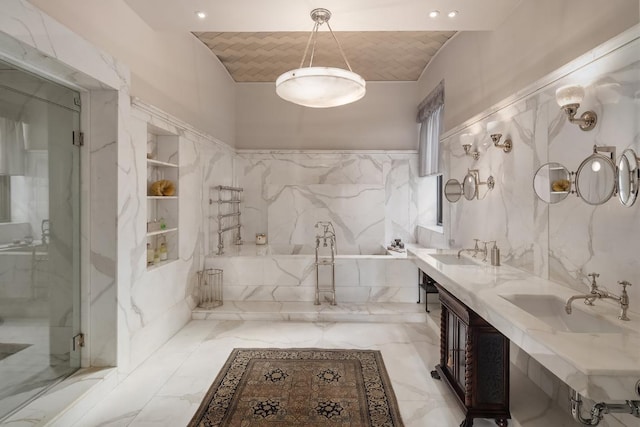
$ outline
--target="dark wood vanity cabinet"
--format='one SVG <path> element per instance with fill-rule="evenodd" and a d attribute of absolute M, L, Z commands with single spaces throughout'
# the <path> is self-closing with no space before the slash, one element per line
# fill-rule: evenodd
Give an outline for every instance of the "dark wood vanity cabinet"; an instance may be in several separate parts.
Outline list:
<path fill-rule="evenodd" d="M 452 389 L 465 414 L 461 427 L 472 427 L 474 418 L 494 418 L 499 426 L 507 426 L 510 417 L 509 406 L 509 340 L 492 326 L 439 285 L 437 285 L 442 306 L 441 317 L 440 362 L 436 367 L 437 373 Z"/>

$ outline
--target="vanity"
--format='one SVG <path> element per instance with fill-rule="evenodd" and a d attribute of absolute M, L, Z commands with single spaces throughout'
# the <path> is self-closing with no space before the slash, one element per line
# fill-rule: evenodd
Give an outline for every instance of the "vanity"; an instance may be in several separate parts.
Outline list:
<path fill-rule="evenodd" d="M 436 282 L 439 292 L 441 307 L 441 325 L 440 363 L 436 367 L 435 377 L 443 380 L 448 384 L 465 414 L 461 427 L 472 427 L 474 418 L 495 418 L 497 425 L 503 427 L 508 425 L 509 411 L 509 340 L 491 325 L 461 302 Z"/>
<path fill-rule="evenodd" d="M 629 313 L 630 321 L 619 321 L 620 308 L 611 302 L 597 301 L 593 306 L 575 305 L 571 315 L 565 314 L 564 307 L 567 299 L 575 294 L 575 290 L 506 265 L 497 267 L 464 256 L 459 259 L 449 250 L 418 248 L 408 248 L 409 255 L 416 265 L 438 283 L 443 306 L 442 315 L 441 358 L 436 370 L 444 381 L 448 383 L 462 406 L 465 416 L 462 426 L 471 426 L 474 417 L 495 418 L 499 425 L 505 425 L 509 414 L 508 382 L 509 378 L 509 340 L 518 346 L 578 393 L 597 402 L 640 400 L 640 316 L 635 312 Z M 473 386 L 474 375 L 483 375 L 481 368 L 500 379 L 501 387 L 494 381 L 490 391 L 496 395 L 492 401 L 471 400 L 468 391 L 479 392 L 468 384 Z M 476 352 L 483 339 L 491 343 L 494 362 L 489 364 L 469 359 L 468 350 Z M 495 405 L 482 407 L 488 412 L 477 413 L 473 403 L 490 403 Z"/>

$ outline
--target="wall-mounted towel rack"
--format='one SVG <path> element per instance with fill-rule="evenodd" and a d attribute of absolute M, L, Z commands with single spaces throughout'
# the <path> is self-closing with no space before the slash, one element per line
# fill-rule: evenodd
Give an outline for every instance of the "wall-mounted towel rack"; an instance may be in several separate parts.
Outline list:
<path fill-rule="evenodd" d="M 224 245 L 223 234 L 228 231 L 237 230 L 235 244 L 242 245 L 241 230 L 240 193 L 243 192 L 243 188 L 218 185 L 212 188 L 213 192 L 217 190 L 218 195 L 217 200 L 209 198 L 209 204 L 217 203 L 217 214 L 215 218 L 217 219 L 218 247 L 217 255 L 222 255 L 224 252 Z"/>

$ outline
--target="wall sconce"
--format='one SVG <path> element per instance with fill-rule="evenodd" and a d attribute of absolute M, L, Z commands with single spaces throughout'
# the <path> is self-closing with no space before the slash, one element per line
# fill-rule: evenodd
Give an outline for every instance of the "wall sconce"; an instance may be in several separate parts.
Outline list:
<path fill-rule="evenodd" d="M 492 121 L 487 123 L 487 130 L 495 147 L 500 148 L 506 153 L 511 152 L 512 148 L 512 143 L 511 139 L 507 138 L 503 143 L 500 143 L 500 138 L 501 140 L 502 134 L 499 130 L 500 123 L 496 121 Z"/>
<path fill-rule="evenodd" d="M 479 160 L 480 154 L 477 149 L 472 152 L 471 149 L 474 142 L 475 138 L 473 134 L 464 134 L 460 136 L 460 140 L 464 150 L 465 155 L 472 156 L 474 160 Z"/>
<path fill-rule="evenodd" d="M 567 115 L 570 123 L 578 124 L 581 130 L 585 131 L 589 131 L 593 129 L 597 122 L 597 117 L 596 113 L 592 111 L 588 111 L 582 114 L 579 118 L 575 118 L 578 109 L 584 97 L 585 92 L 583 87 L 579 85 L 569 85 L 567 86 L 562 86 L 556 90 L 556 98 L 557 102 Z"/>

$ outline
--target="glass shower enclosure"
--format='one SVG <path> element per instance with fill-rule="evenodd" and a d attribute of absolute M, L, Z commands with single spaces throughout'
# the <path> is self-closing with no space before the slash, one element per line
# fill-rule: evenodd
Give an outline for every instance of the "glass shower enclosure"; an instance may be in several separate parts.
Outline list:
<path fill-rule="evenodd" d="M 0 60 L 0 423 L 14 412 L 75 371 L 80 365 L 80 349 L 72 339 L 80 332 L 80 203 L 80 148 L 74 144 L 74 136 L 79 135 L 80 113 L 80 94 Z"/>

